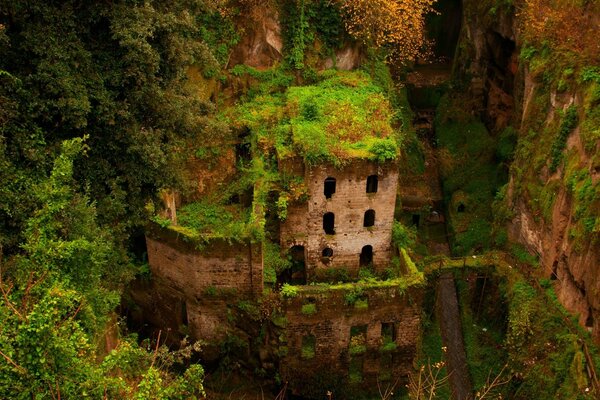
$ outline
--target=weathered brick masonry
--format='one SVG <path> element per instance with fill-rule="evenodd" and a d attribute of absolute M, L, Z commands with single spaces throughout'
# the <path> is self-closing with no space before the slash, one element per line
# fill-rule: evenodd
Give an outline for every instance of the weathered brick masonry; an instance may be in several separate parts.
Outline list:
<path fill-rule="evenodd" d="M 294 246 L 304 246 L 308 281 L 315 275 L 316 269 L 339 268 L 347 269 L 351 276 L 357 276 L 360 265 L 360 257 L 363 247 L 372 245 L 373 265 L 377 271 L 382 271 L 388 266 L 391 259 L 391 244 L 398 176 L 397 168 L 394 163 L 380 164 L 364 160 L 355 159 L 341 169 L 324 165 L 305 169 L 304 175 L 310 198 L 307 203 L 291 205 L 288 209 L 288 217 L 281 227 L 281 244 L 283 249 L 288 249 Z M 329 212 L 333 213 L 335 234 L 326 234 L 323 228 L 323 216 Z M 323 192 L 326 178 L 335 178 L 335 192 L 328 200 Z M 375 214 L 374 225 L 370 227 L 363 227 L 366 210 L 373 210 Z M 367 194 L 367 181 L 369 176 L 376 176 L 377 192 Z M 330 258 L 324 258 L 322 253 L 325 248 L 329 248 L 334 252 Z"/>
<path fill-rule="evenodd" d="M 226 301 L 217 300 L 218 295 L 229 292 L 235 298 L 254 298 L 263 292 L 262 244 L 227 242 L 223 240 L 212 240 L 200 251 L 192 244 L 182 240 L 170 232 L 163 232 L 160 236 L 147 237 L 148 260 L 155 285 L 161 290 L 154 295 L 181 299 L 185 304 L 180 306 L 187 314 L 179 319 L 187 320 L 189 328 L 194 337 L 207 340 L 222 337 L 227 323 Z M 183 312 L 175 309 L 176 314 Z"/>
<path fill-rule="evenodd" d="M 350 290 L 321 290 L 306 286 L 297 297 L 285 300 L 283 305 L 287 322 L 285 329 L 287 353 L 280 363 L 281 376 L 296 390 L 302 392 L 303 388 L 299 386 L 306 382 L 319 381 L 317 375 L 336 375 L 342 377 L 348 376 L 352 359 L 358 360 L 362 367 L 360 372 L 363 383 L 375 383 L 379 380 L 390 379 L 405 382 L 411 369 L 420 333 L 420 320 L 423 296 L 423 289 L 419 287 L 411 287 L 402 292 L 396 287 L 364 289 L 363 296 L 368 302 L 368 308 L 358 308 L 354 305 L 347 303 L 346 296 Z M 366 329 L 366 351 L 362 354 L 352 356 L 349 352 L 352 328 Z M 391 325 L 396 346 L 388 351 L 384 351 L 382 332 L 383 324 Z M 303 341 L 308 336 L 314 336 L 314 357 L 308 358 L 304 356 L 302 351 Z M 302 312 L 302 306 L 310 303 L 315 304 L 316 312 L 310 316 Z"/>

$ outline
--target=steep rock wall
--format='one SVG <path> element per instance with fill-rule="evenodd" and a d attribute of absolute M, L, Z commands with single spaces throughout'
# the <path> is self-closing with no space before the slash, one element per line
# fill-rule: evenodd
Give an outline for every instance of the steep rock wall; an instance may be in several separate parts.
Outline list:
<path fill-rule="evenodd" d="M 560 302 L 571 312 L 579 315 L 580 323 L 592 330 L 596 340 L 600 340 L 600 239 L 595 232 L 583 236 L 574 234 L 578 226 L 577 204 L 573 188 L 568 187 L 569 175 L 574 168 L 589 174 L 591 186 L 597 185 L 599 179 L 597 155 L 600 151 L 600 143 L 596 143 L 594 151 L 586 150 L 579 128 L 571 130 L 561 157 L 562 161 L 555 172 L 551 170 L 552 149 L 561 119 L 570 105 L 577 107 L 580 127 L 586 117 L 584 110 L 585 97 L 584 88 L 577 86 L 567 90 L 548 89 L 548 83 L 540 80 L 517 55 L 523 45 L 519 29 L 520 22 L 515 10 L 490 6 L 493 2 L 478 2 L 467 0 L 464 5 L 463 29 L 456 66 L 459 75 L 469 80 L 471 94 L 480 101 L 478 112 L 492 132 L 498 132 L 508 125 L 514 126 L 519 132 L 516 158 L 511 168 L 506 201 L 512 217 L 508 223 L 509 240 L 523 244 L 530 251 L 539 255 L 544 275 L 556 280 L 555 286 Z"/>

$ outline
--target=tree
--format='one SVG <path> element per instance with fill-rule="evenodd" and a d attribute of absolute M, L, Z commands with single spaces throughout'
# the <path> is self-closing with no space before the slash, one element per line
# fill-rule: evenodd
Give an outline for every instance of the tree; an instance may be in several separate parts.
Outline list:
<path fill-rule="evenodd" d="M 125 338 L 113 352 L 101 362 L 97 362 L 97 338 L 104 332 L 109 314 L 119 302 L 119 284 L 128 270 L 121 264 L 126 261 L 108 233 L 98 226 L 96 208 L 86 195 L 77 192 L 73 177 L 74 159 L 86 149 L 82 139 L 64 141 L 59 155 L 54 161 L 50 175 L 35 185 L 37 207 L 26 223 L 25 240 L 22 253 L 0 261 L 0 398 L 22 399 L 41 398 L 152 398 L 163 399 L 200 397 L 203 393 L 203 371 L 200 365 L 192 365 L 181 377 L 172 376 L 167 369 L 176 361 L 181 361 L 187 355 L 185 350 L 175 353 L 157 345 L 153 354 L 137 346 L 133 340 Z"/>
<path fill-rule="evenodd" d="M 425 15 L 433 10 L 432 5 L 437 0 L 337 0 L 343 12 L 346 28 L 351 35 L 360 40 L 367 46 L 377 48 L 384 48 L 390 52 L 390 58 L 401 63 L 409 62 L 424 54 L 424 47 L 426 43 L 425 30 Z"/>
<path fill-rule="evenodd" d="M 5 252 L 16 252 L 24 222 L 35 207 L 30 189 L 33 183 L 48 173 L 62 140 L 89 135 L 87 154 L 76 159 L 75 177 L 81 189 L 87 187 L 91 197 L 97 200 L 99 223 L 111 227 L 113 235 L 123 239 L 145 220 L 144 205 L 163 187 L 185 187 L 186 181 L 182 164 L 191 154 L 194 144 L 224 132 L 210 117 L 213 106 L 189 87 L 186 73 L 189 66 L 208 67 L 216 62 L 202 40 L 194 17 L 207 8 L 202 1 L 145 2 L 139 1 L 92 2 L 84 7 L 77 1 L 52 2 L 0 1 L 0 72 L 0 151 L 1 179 L 8 184 L 0 190 L 0 228 L 4 234 Z"/>

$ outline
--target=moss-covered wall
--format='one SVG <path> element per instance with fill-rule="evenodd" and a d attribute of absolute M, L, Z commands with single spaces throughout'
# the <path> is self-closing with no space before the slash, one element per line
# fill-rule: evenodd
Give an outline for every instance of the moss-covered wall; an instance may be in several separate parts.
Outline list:
<path fill-rule="evenodd" d="M 319 390 L 319 383 L 339 379 L 335 387 L 368 387 L 381 382 L 407 382 L 407 375 L 411 370 L 419 339 L 423 288 L 415 286 L 401 289 L 399 285 L 380 288 L 346 289 L 307 287 L 302 289 L 292 298 L 284 299 L 282 306 L 285 314 L 286 323 L 282 331 L 280 350 L 282 357 L 280 364 L 281 375 L 297 393 L 311 394 Z M 336 398 L 345 398 L 337 392 Z"/>

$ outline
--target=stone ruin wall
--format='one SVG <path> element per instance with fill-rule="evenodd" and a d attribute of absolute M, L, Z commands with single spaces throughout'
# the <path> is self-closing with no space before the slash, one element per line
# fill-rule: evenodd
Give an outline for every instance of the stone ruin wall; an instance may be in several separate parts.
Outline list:
<path fill-rule="evenodd" d="M 398 379 L 405 384 L 411 371 L 420 335 L 421 313 L 424 293 L 422 288 L 412 287 L 401 293 L 396 286 L 387 288 L 365 289 L 364 294 L 368 302 L 368 308 L 360 309 L 346 303 L 345 296 L 348 290 L 329 290 L 321 293 L 316 288 L 302 291 L 296 298 L 284 300 L 283 306 L 287 322 L 285 330 L 287 353 L 280 362 L 280 372 L 283 379 L 289 381 L 291 389 L 302 393 L 302 384 L 310 384 L 319 375 L 333 374 L 343 377 L 348 375 L 352 358 L 362 364 L 362 383 L 375 384 L 385 376 L 393 382 Z M 353 357 L 349 352 L 352 327 L 366 327 L 366 353 Z M 382 323 L 392 323 L 395 334 L 396 349 L 388 352 L 382 352 Z M 314 358 L 307 359 L 302 356 L 303 338 L 310 335 L 314 336 L 315 342 Z M 309 303 L 315 304 L 316 312 L 310 316 L 302 312 L 302 306 Z"/>
<path fill-rule="evenodd" d="M 139 300 L 146 310 L 161 310 L 159 315 L 149 315 L 150 319 L 160 319 L 158 326 L 164 325 L 176 328 L 182 325 L 187 325 L 192 336 L 206 340 L 218 339 L 224 336 L 227 325 L 227 300 L 256 297 L 262 293 L 263 283 L 262 246 L 248 243 L 231 243 L 221 240 L 213 240 L 200 251 L 191 244 L 164 234 L 161 238 L 147 237 L 148 258 L 152 277 L 153 290 L 149 291 Z M 161 304 L 155 304 L 159 299 Z"/>
<path fill-rule="evenodd" d="M 342 268 L 348 270 L 351 276 L 358 276 L 360 254 L 363 247 L 370 244 L 373 248 L 373 265 L 378 272 L 384 271 L 390 263 L 392 255 L 392 230 L 396 200 L 398 175 L 396 163 L 391 163 L 384 165 L 362 160 L 355 160 L 341 170 L 331 166 L 319 166 L 307 169 L 304 175 L 310 197 L 307 203 L 288 206 L 288 217 L 281 225 L 281 244 L 284 251 L 295 245 L 304 246 L 308 279 L 316 273 L 315 269 Z M 333 212 L 335 216 L 335 235 L 326 235 L 323 229 L 323 215 L 328 212 Z M 327 177 L 336 178 L 336 190 L 331 199 L 326 199 L 324 193 L 324 182 Z M 364 213 L 370 209 L 375 210 L 375 226 L 368 228 L 363 227 Z M 378 176 L 378 189 L 376 193 L 366 193 L 367 178 L 372 175 Z M 333 255 L 326 264 L 322 257 L 322 250 L 328 247 L 333 250 Z"/>

